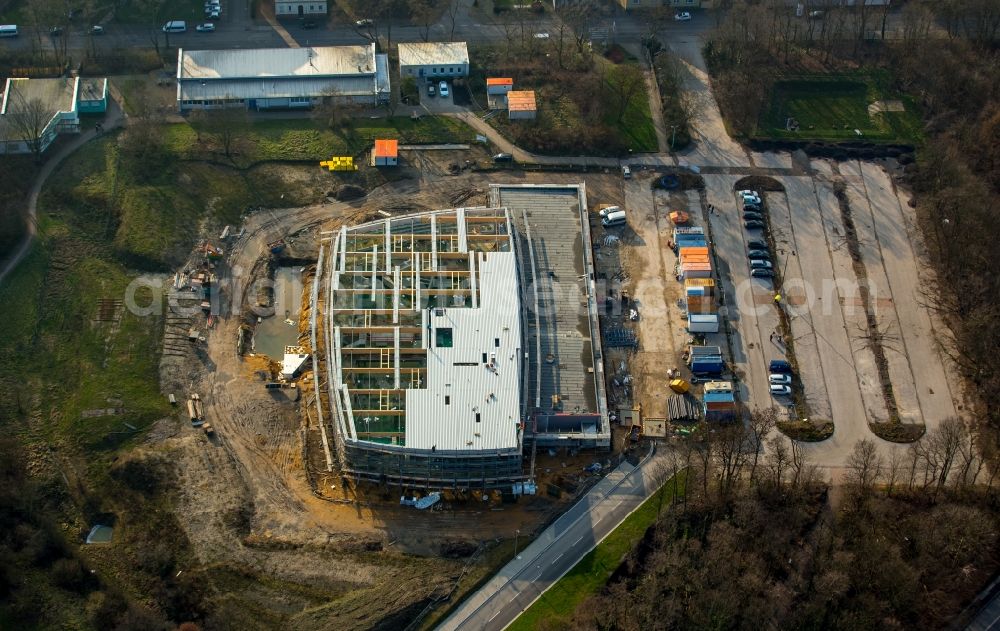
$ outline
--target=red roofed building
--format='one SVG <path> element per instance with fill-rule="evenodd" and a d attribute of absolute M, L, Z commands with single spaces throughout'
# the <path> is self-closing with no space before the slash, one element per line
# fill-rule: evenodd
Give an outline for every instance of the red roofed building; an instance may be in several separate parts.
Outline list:
<path fill-rule="evenodd" d="M 398 165 L 398 141 L 395 139 L 376 139 L 372 155 L 372 166 L 394 166 Z"/>

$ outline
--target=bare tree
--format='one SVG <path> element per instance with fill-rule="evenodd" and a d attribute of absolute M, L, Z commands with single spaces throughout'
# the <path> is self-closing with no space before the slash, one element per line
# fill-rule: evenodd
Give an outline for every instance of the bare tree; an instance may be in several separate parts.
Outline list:
<path fill-rule="evenodd" d="M 885 482 L 887 495 L 891 496 L 898 481 L 901 474 L 904 463 L 905 456 L 902 450 L 894 447 L 890 451 L 886 469 Z"/>
<path fill-rule="evenodd" d="M 429 0 L 409 0 L 408 3 L 410 14 L 414 20 L 418 25 L 421 36 L 424 42 L 429 42 L 429 31 L 434 19 L 434 7 Z"/>
<path fill-rule="evenodd" d="M 788 442 L 783 436 L 775 436 L 768 441 L 768 454 L 767 461 L 772 483 L 775 488 L 780 489 L 783 485 L 785 474 L 791 462 L 791 457 L 789 453 Z"/>
<path fill-rule="evenodd" d="M 752 454 L 750 461 L 749 479 L 751 484 L 755 484 L 760 457 L 764 450 L 764 442 L 767 436 L 776 426 L 777 418 L 777 409 L 773 407 L 762 410 L 755 410 L 750 417 L 749 426 Z"/>
<path fill-rule="evenodd" d="M 881 475 L 884 462 L 874 441 L 867 439 L 863 439 L 856 443 L 847 460 L 849 482 L 857 488 L 860 497 L 868 497 Z"/>
<path fill-rule="evenodd" d="M 17 90 L 11 90 L 13 95 L 8 95 L 8 103 L 6 117 L 12 131 L 11 138 L 16 137 L 23 141 L 34 157 L 35 163 L 41 163 L 41 154 L 43 149 L 46 128 L 52 119 L 53 113 L 49 107 L 41 100 L 37 98 L 26 99 Z"/>
<path fill-rule="evenodd" d="M 448 0 L 446 6 L 444 15 L 447 19 L 450 26 L 449 39 L 454 39 L 454 36 L 456 28 L 458 15 L 460 11 L 460 4 L 459 0 Z"/>
<path fill-rule="evenodd" d="M 231 160 L 241 147 L 241 141 L 247 129 L 249 121 L 246 109 L 241 107 L 224 107 L 198 110 L 193 121 L 199 132 L 212 138 L 226 157 Z"/>
<path fill-rule="evenodd" d="M 614 72 L 609 73 L 607 82 L 616 106 L 616 120 L 620 123 L 623 119 L 628 109 L 637 97 L 645 94 L 645 78 L 641 69 L 635 65 L 623 64 L 616 68 Z"/>
<path fill-rule="evenodd" d="M 336 88 L 331 86 L 323 92 L 319 102 L 314 105 L 312 109 L 312 118 L 325 126 L 332 129 L 336 127 L 338 121 L 347 113 L 346 108 L 338 98 L 340 93 Z"/>
<path fill-rule="evenodd" d="M 586 44 L 590 34 L 590 28 L 596 23 L 599 13 L 597 8 L 591 0 L 581 0 L 574 2 L 566 2 L 559 6 L 556 11 L 557 17 L 571 29 L 574 34 L 575 41 L 579 55 L 586 56 L 588 52 Z"/>

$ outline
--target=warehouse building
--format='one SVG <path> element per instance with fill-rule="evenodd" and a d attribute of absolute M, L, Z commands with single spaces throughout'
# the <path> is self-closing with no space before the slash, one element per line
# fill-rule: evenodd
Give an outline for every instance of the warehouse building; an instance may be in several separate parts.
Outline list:
<path fill-rule="evenodd" d="M 267 49 L 178 51 L 177 90 L 178 107 L 182 112 L 197 109 L 229 107 L 244 107 L 250 110 L 286 109 L 308 108 L 319 104 L 332 102 L 374 106 L 389 101 L 390 90 L 387 55 L 375 53 L 374 43 L 369 45 Z"/>
<path fill-rule="evenodd" d="M 80 124 L 77 99 L 81 80 L 77 78 L 11 78 L 6 80 L 0 111 L 0 147 L 3 153 L 11 154 L 38 153 L 44 152 L 61 133 L 80 133 Z"/>
<path fill-rule="evenodd" d="M 465 42 L 430 42 L 428 43 L 400 43 L 398 47 L 401 78 L 412 77 L 419 79 L 427 78 L 432 79 L 440 79 L 469 76 L 469 53 Z"/>

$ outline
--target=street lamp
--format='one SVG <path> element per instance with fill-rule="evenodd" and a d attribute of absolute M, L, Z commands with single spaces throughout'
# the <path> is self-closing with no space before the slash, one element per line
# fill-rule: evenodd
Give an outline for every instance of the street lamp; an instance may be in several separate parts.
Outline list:
<path fill-rule="evenodd" d="M 515 536 L 514 557 L 518 559 L 517 552 L 517 548 L 519 532 L 520 532 L 518 528 L 515 531 Z"/>

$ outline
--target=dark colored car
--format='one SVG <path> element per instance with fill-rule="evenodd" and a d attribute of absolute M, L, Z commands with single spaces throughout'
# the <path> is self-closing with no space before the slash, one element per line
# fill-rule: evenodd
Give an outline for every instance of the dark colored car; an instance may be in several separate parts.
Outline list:
<path fill-rule="evenodd" d="M 60 27 L 51 27 L 49 33 L 51 37 L 58 37 L 63 35 L 63 29 Z"/>
<path fill-rule="evenodd" d="M 758 212 L 762 211 L 762 205 L 754 203 L 744 203 L 743 208 L 744 211 L 749 211 Z"/>
<path fill-rule="evenodd" d="M 317 28 L 317 24 L 315 21 L 309 20 L 308 21 L 304 21 L 302 24 L 302 28 L 305 29 L 313 29 Z"/>
<path fill-rule="evenodd" d="M 748 251 L 748 259 L 769 259 L 769 252 L 765 250 L 757 250 L 756 249 Z"/>
<path fill-rule="evenodd" d="M 768 251 L 769 247 L 766 241 L 754 239 L 750 239 L 747 243 L 748 248 L 752 249 Z"/>
<path fill-rule="evenodd" d="M 752 229 L 763 229 L 765 226 L 763 222 L 758 220 L 749 220 L 744 222 L 745 228 L 749 230 Z"/>
<path fill-rule="evenodd" d="M 754 220 L 763 221 L 764 219 L 763 215 L 758 212 L 747 211 L 743 213 L 743 220 Z"/>
<path fill-rule="evenodd" d="M 792 368 L 789 362 L 784 360 L 772 359 L 769 363 L 769 372 L 783 374 L 792 372 Z"/>
<path fill-rule="evenodd" d="M 499 163 L 503 162 L 506 163 L 513 162 L 513 156 L 508 153 L 499 153 L 494 155 L 492 159 L 494 163 Z"/>
<path fill-rule="evenodd" d="M 773 278 L 773 271 L 769 269 L 755 268 L 751 270 L 751 276 L 757 278 Z"/>

